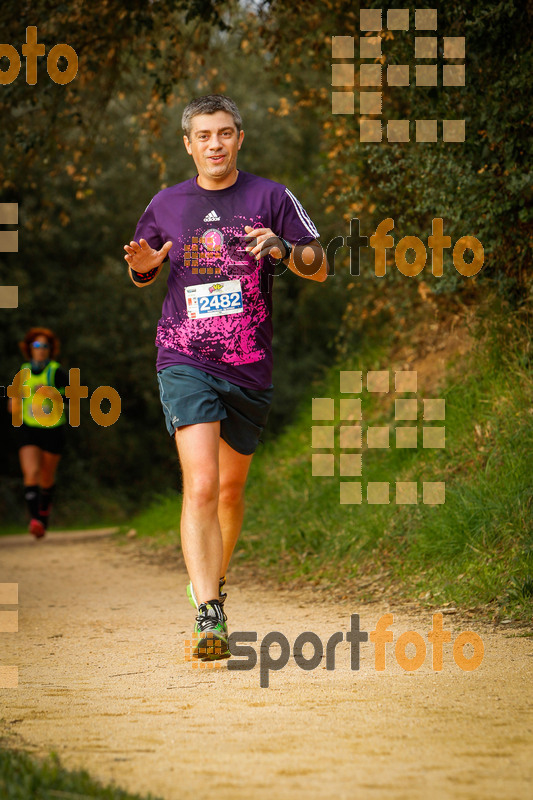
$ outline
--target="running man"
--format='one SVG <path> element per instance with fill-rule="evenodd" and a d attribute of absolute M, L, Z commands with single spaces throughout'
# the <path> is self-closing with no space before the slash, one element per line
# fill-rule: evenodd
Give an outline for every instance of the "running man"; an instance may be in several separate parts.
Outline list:
<path fill-rule="evenodd" d="M 167 429 L 175 440 L 183 474 L 183 503 L 181 519 L 181 543 L 190 581 L 187 591 L 191 602 L 197 609 L 193 656 L 207 660 L 230 656 L 223 590 L 228 565 L 241 530 L 244 511 L 244 491 L 251 460 L 268 415 L 272 397 L 272 276 L 288 269 L 301 277 L 322 282 L 327 278 L 327 260 L 317 238 L 319 234 L 303 207 L 285 185 L 237 170 L 237 157 L 245 136 L 238 108 L 230 98 L 218 94 L 193 99 L 185 108 L 182 119 L 184 146 L 196 165 L 197 176 L 157 193 L 137 224 L 134 240 L 124 247 L 130 276 L 136 286 L 143 287 L 155 281 L 167 256 L 170 261 L 168 287 L 156 333 L 158 383 Z"/>

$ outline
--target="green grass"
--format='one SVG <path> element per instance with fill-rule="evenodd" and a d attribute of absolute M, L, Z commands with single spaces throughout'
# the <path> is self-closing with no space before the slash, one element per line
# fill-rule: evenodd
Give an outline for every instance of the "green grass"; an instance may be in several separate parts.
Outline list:
<path fill-rule="evenodd" d="M 182 495 L 175 492 L 161 494 L 155 497 L 149 506 L 130 520 L 128 524 L 121 527 L 122 534 L 133 528 L 139 538 L 147 539 L 154 548 L 165 547 L 171 545 L 180 546 L 180 537 L 179 532 Z"/>
<path fill-rule="evenodd" d="M 53 753 L 45 760 L 38 761 L 20 751 L 6 751 L 0 749 L 0 797 L 4 800 L 83 800 L 87 798 L 99 798 L 103 800 L 157 800 L 152 794 L 146 795 L 131 794 L 114 786 L 105 787 L 93 779 L 84 771 L 67 771 L 61 765 L 57 754 Z"/>
<path fill-rule="evenodd" d="M 481 342 L 449 370 L 444 388 L 436 395 L 446 399 L 446 419 L 426 424 L 446 426 L 446 448 L 422 449 L 422 393 L 418 391 L 418 449 L 395 449 L 394 426 L 415 424 L 394 421 L 394 404 L 381 396 L 362 391 L 363 442 L 367 425 L 391 427 L 391 447 L 387 450 L 363 450 L 363 477 L 363 499 L 368 481 L 390 481 L 390 505 L 340 505 L 339 495 L 339 468 L 336 462 L 336 477 L 311 477 L 311 426 L 332 423 L 311 421 L 311 397 L 339 397 L 339 369 L 394 369 L 385 350 L 370 346 L 364 355 L 331 369 L 321 385 L 312 386 L 293 424 L 277 439 L 260 448 L 252 464 L 247 491 L 247 512 L 243 534 L 234 557 L 239 563 L 252 562 L 281 581 L 305 580 L 317 584 L 345 586 L 354 600 L 372 599 L 377 585 L 365 589 L 377 575 L 381 586 L 396 596 L 419 599 L 433 606 L 451 602 L 527 620 L 533 611 L 533 381 L 528 358 L 528 340 L 523 330 L 509 330 L 509 317 L 477 330 Z M 141 535 L 156 536 L 158 544 L 178 543 L 179 502 L 174 498 L 162 498 L 130 523 Z M 432 506 L 421 503 L 423 481 L 445 481 L 446 503 Z M 396 505 L 394 481 L 417 481 L 418 505 Z M 341 420 L 335 417 L 336 453 Z"/>

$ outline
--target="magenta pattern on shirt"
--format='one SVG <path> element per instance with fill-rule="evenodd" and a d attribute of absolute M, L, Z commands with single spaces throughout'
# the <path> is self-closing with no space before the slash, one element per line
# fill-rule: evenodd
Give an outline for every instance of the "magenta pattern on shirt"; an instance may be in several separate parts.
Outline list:
<path fill-rule="evenodd" d="M 176 327 L 174 317 L 162 318 L 158 324 L 156 345 L 178 351 L 190 356 L 197 356 L 203 362 L 213 362 L 238 365 L 248 364 L 262 360 L 267 356 L 266 348 L 258 346 L 257 337 L 259 325 L 269 318 L 269 310 L 259 290 L 260 274 L 257 269 L 250 275 L 239 275 L 243 296 L 243 313 L 200 319 L 189 319 L 186 315 Z"/>

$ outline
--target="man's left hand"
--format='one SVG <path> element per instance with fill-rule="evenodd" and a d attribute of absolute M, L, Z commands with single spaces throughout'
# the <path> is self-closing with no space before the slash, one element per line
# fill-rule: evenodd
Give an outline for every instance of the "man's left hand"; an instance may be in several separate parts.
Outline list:
<path fill-rule="evenodd" d="M 306 245 L 294 245 L 287 264 L 290 270 L 300 277 L 320 282 L 326 281 L 328 267 L 326 255 L 318 240 L 314 240 Z M 252 228 L 246 225 L 246 239 L 250 240 L 245 249 L 257 260 L 269 255 L 276 259 L 282 259 L 285 263 L 287 258 L 286 248 L 281 239 L 270 228 Z"/>
<path fill-rule="evenodd" d="M 244 238 L 249 240 L 245 248 L 256 260 L 269 255 L 276 259 L 282 258 L 286 258 L 286 249 L 278 236 L 269 228 L 253 228 L 249 226 L 245 226 L 246 234 Z"/>

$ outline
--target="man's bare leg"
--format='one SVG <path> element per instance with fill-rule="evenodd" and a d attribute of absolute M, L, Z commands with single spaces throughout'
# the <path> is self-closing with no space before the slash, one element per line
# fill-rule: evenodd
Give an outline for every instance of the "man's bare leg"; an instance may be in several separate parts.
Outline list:
<path fill-rule="evenodd" d="M 219 484 L 219 455 L 220 421 L 185 426 L 176 430 L 175 438 L 183 474 L 183 501 L 181 521 L 181 542 L 185 561 L 199 604 L 218 598 L 223 554 L 222 536 L 218 516 Z"/>
<path fill-rule="evenodd" d="M 224 440 L 220 437 L 219 454 L 219 465 L 220 485 L 218 507 L 218 517 L 221 531 L 223 547 L 222 563 L 220 577 L 225 575 L 235 546 L 241 531 L 244 513 L 244 491 L 249 469 L 253 455 L 242 455 L 229 446 Z"/>

